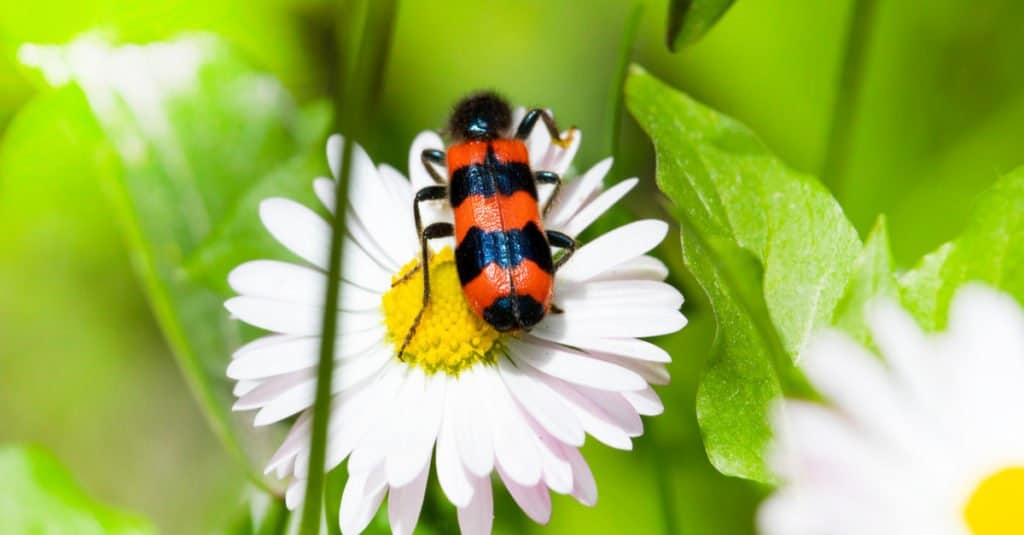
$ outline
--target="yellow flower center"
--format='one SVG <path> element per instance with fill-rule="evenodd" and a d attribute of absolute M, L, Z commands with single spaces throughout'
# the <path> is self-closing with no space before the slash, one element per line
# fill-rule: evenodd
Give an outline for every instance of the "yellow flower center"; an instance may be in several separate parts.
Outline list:
<path fill-rule="evenodd" d="M 1002 470 L 990 476 L 981 483 L 970 497 L 964 512 L 967 523 L 975 535 L 1018 535 L 1024 532 L 1024 467 L 1010 467 Z"/>
<path fill-rule="evenodd" d="M 430 301 L 403 354 L 403 361 L 420 367 L 429 372 L 441 371 L 454 375 L 477 363 L 494 363 L 493 351 L 501 334 L 485 322 L 470 309 L 464 297 L 456 269 L 453 251 L 449 246 L 429 259 L 430 283 Z M 393 286 L 383 297 L 382 305 L 389 338 L 397 353 L 405 340 L 422 305 L 423 287 L 423 272 L 417 269 L 420 263 L 417 258 L 403 267 L 392 279 Z"/>

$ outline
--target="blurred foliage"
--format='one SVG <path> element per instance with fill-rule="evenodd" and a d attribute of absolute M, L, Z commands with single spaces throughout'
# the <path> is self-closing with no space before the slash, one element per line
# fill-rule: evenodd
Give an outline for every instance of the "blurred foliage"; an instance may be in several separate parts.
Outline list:
<path fill-rule="evenodd" d="M 317 117 L 334 94 L 337 4 L 319 0 L 238 1 L 0 0 L 0 278 L 0 440 L 37 442 L 56 453 L 99 500 L 143 512 L 166 533 L 208 532 L 228 525 L 244 502 L 244 472 L 217 446 L 178 373 L 132 267 L 138 249 L 123 225 L 126 209 L 136 212 L 139 232 L 173 234 L 192 221 L 168 221 L 147 203 L 112 204 L 110 200 L 140 195 L 151 172 L 172 186 L 174 175 L 133 160 L 124 165 L 125 147 L 89 89 L 78 82 L 55 87 L 18 59 L 25 43 L 64 45 L 85 32 L 115 45 L 176 41 L 182 32 L 205 32 L 227 64 L 207 72 L 208 85 L 173 104 L 171 122 L 217 228 L 189 236 L 188 262 L 164 264 L 197 291 L 216 296 L 226 291 L 222 275 L 236 260 L 273 254 L 251 208 L 253 200 L 270 193 L 308 200 L 312 177 L 323 172 Z M 859 98 L 852 113 L 850 154 L 833 192 L 862 235 L 885 212 L 897 272 L 969 227 L 971 199 L 1020 162 L 1024 147 L 1024 73 L 1018 66 L 1024 47 L 1024 6 L 1012 0 L 936 1 L 924 6 L 914 2 L 881 2 L 871 23 Z M 393 46 L 374 125 L 364 142 L 373 158 L 405 170 L 408 145 L 417 131 L 441 126 L 452 102 L 469 89 L 498 88 L 517 103 L 552 107 L 561 123 L 581 126 L 585 138 L 576 166 L 584 169 L 611 152 L 620 36 L 634 4 L 610 0 L 506 3 L 456 0 L 400 3 Z M 644 3 L 633 59 L 670 84 L 749 126 L 790 167 L 817 174 L 823 167 L 852 0 L 738 1 L 700 41 L 673 55 L 665 48 L 667 2 Z M 588 444 L 586 451 L 602 494 L 594 510 L 557 496 L 550 528 L 535 528 L 504 501 L 498 508 L 498 531 L 656 533 L 672 521 L 684 533 L 751 533 L 753 509 L 763 489 L 716 473 L 705 457 L 694 403 L 715 333 L 710 305 L 688 272 L 672 273 L 686 295 L 690 324 L 682 333 L 660 340 L 674 355 L 672 387 L 660 389 L 667 407 L 630 454 Z M 637 175 L 644 181 L 625 203 L 635 215 L 658 215 L 651 144 L 627 117 L 612 180 Z M 259 95 L 230 92 L 235 76 L 272 80 L 295 105 L 264 109 L 220 106 L 231 95 L 248 104 Z M 884 261 L 871 238 L 853 269 L 870 286 Z M 921 269 L 963 257 L 975 238 L 963 237 L 940 250 Z M 260 143 L 247 135 L 283 117 L 292 123 Z M 214 355 L 202 372 L 216 378 L 227 352 Z M 998 199 L 990 194 L 976 213 L 979 222 Z M 975 221 L 964 237 L 997 228 Z M 670 266 L 679 266 L 678 251 L 665 250 Z M 145 192 L 161 200 L 173 188 Z M 675 519 L 666 519 L 661 500 L 666 500 Z M 176 65 L 153 64 L 151 71 L 172 70 Z M 440 515 L 452 513 L 442 500 Z M 228 392 L 218 377 L 219 396 Z M 143 134 L 142 148 L 155 140 Z M 259 435 L 272 443 L 274 431 Z"/>
<path fill-rule="evenodd" d="M 78 535 L 141 535 L 154 532 L 152 526 L 139 518 L 95 503 L 79 489 L 65 469 L 49 455 L 37 449 L 26 449 L 5 447 L 0 449 L 0 477 L 4 482 L 4 491 L 0 496 L 0 516 L 3 520 L 4 530 L 10 533 L 36 533 Z"/>
<path fill-rule="evenodd" d="M 101 178 L 111 193 L 113 210 L 128 238 L 130 252 L 158 321 L 179 360 L 179 364 L 212 425 L 230 452 L 244 456 L 243 445 L 256 442 L 237 438 L 250 426 L 231 426 L 229 390 L 223 373 L 233 348 L 241 344 L 240 326 L 223 314 L 223 295 L 211 290 L 223 287 L 229 270 L 242 261 L 274 255 L 277 249 L 260 225 L 256 214 L 259 201 L 269 195 L 295 190 L 297 165 L 285 163 L 288 172 L 273 172 L 277 165 L 318 147 L 326 126 L 326 110 L 316 105 L 304 114 L 274 79 L 254 73 L 212 37 L 195 35 L 144 46 L 113 47 L 89 34 L 65 46 L 28 45 L 19 50 L 20 61 L 41 71 L 48 82 L 58 87 L 71 81 L 81 88 L 104 135 L 116 154 Z"/>

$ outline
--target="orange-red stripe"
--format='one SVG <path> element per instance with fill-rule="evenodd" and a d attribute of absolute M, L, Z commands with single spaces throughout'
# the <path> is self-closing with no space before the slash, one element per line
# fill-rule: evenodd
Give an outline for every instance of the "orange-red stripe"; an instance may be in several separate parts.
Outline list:
<path fill-rule="evenodd" d="M 531 221 L 537 224 L 538 228 L 543 228 L 540 217 L 537 201 L 525 191 L 518 191 L 509 196 L 497 195 L 489 197 L 474 195 L 468 197 L 454 210 L 455 236 L 457 244 L 461 243 L 465 235 L 471 227 L 475 226 L 486 232 L 499 231 L 522 228 Z"/>

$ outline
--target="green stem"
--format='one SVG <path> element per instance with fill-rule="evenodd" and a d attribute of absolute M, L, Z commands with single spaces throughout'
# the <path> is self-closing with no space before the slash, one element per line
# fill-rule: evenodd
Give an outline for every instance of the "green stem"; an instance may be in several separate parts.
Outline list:
<path fill-rule="evenodd" d="M 683 533 L 681 529 L 674 505 L 674 492 L 672 486 L 671 471 L 672 459 L 667 457 L 657 441 L 656 432 L 656 426 L 651 426 L 644 440 L 637 444 L 645 450 L 645 454 L 651 461 L 658 490 L 659 506 L 665 535 L 679 535 Z"/>
<path fill-rule="evenodd" d="M 620 141 L 621 121 L 623 113 L 623 88 L 631 58 L 636 38 L 636 34 L 643 11 L 643 4 L 636 2 L 631 9 L 625 23 L 620 43 L 619 55 L 613 82 L 610 94 L 608 136 L 608 149 L 607 153 L 613 155 L 615 163 L 620 163 L 618 158 Z"/>
<path fill-rule="evenodd" d="M 342 260 L 341 247 L 344 230 L 344 216 L 353 149 L 352 137 L 344 137 L 342 166 L 337 182 L 335 200 L 335 214 L 333 219 L 328 272 L 328 284 L 325 299 L 315 401 L 313 409 L 313 420 L 307 485 L 300 526 L 300 534 L 311 535 L 318 534 L 320 523 L 327 435 L 330 408 L 335 344 L 337 336 L 337 322 Z"/>
<path fill-rule="evenodd" d="M 841 198 L 844 175 L 849 154 L 853 120 L 862 86 L 867 44 L 870 37 L 871 27 L 877 4 L 876 0 L 855 0 L 853 4 L 853 9 L 847 33 L 844 53 L 835 101 L 833 106 L 832 121 L 822 168 L 822 180 L 832 191 L 836 197 Z"/>
<path fill-rule="evenodd" d="M 346 30 L 339 41 L 342 49 L 338 57 L 338 81 L 336 95 L 336 123 L 344 135 L 342 150 L 342 163 L 335 190 L 335 213 L 333 218 L 321 340 L 313 415 L 308 476 L 299 530 L 302 535 L 313 535 L 319 532 L 324 494 L 324 472 L 333 374 L 342 263 L 342 249 L 354 140 L 363 138 L 370 121 L 374 102 L 383 80 L 396 8 L 395 1 L 351 0 L 342 4 L 340 26 Z"/>

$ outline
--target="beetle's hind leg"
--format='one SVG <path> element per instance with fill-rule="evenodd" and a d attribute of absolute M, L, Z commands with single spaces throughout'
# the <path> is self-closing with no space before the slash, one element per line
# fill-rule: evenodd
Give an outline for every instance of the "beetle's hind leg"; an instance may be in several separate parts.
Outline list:
<path fill-rule="evenodd" d="M 561 177 L 556 173 L 549 171 L 536 171 L 534 174 L 535 181 L 539 184 L 553 184 L 554 187 L 550 195 L 542 208 L 541 213 L 542 217 L 546 217 L 555 200 L 556 200 L 560 191 L 562 184 Z"/>
<path fill-rule="evenodd" d="M 578 242 L 572 237 L 564 233 L 557 231 L 548 230 L 546 233 L 548 241 L 551 246 L 563 249 L 563 253 L 554 263 L 554 268 L 555 272 L 570 259 L 578 247 Z M 550 306 L 550 312 L 557 314 L 564 313 L 563 309 L 552 303 Z"/>
<path fill-rule="evenodd" d="M 578 242 L 570 236 L 564 233 L 557 231 L 548 230 L 546 233 L 548 241 L 551 246 L 563 249 L 563 254 L 555 261 L 553 266 L 556 271 L 570 259 L 575 252 L 578 246 Z"/>

